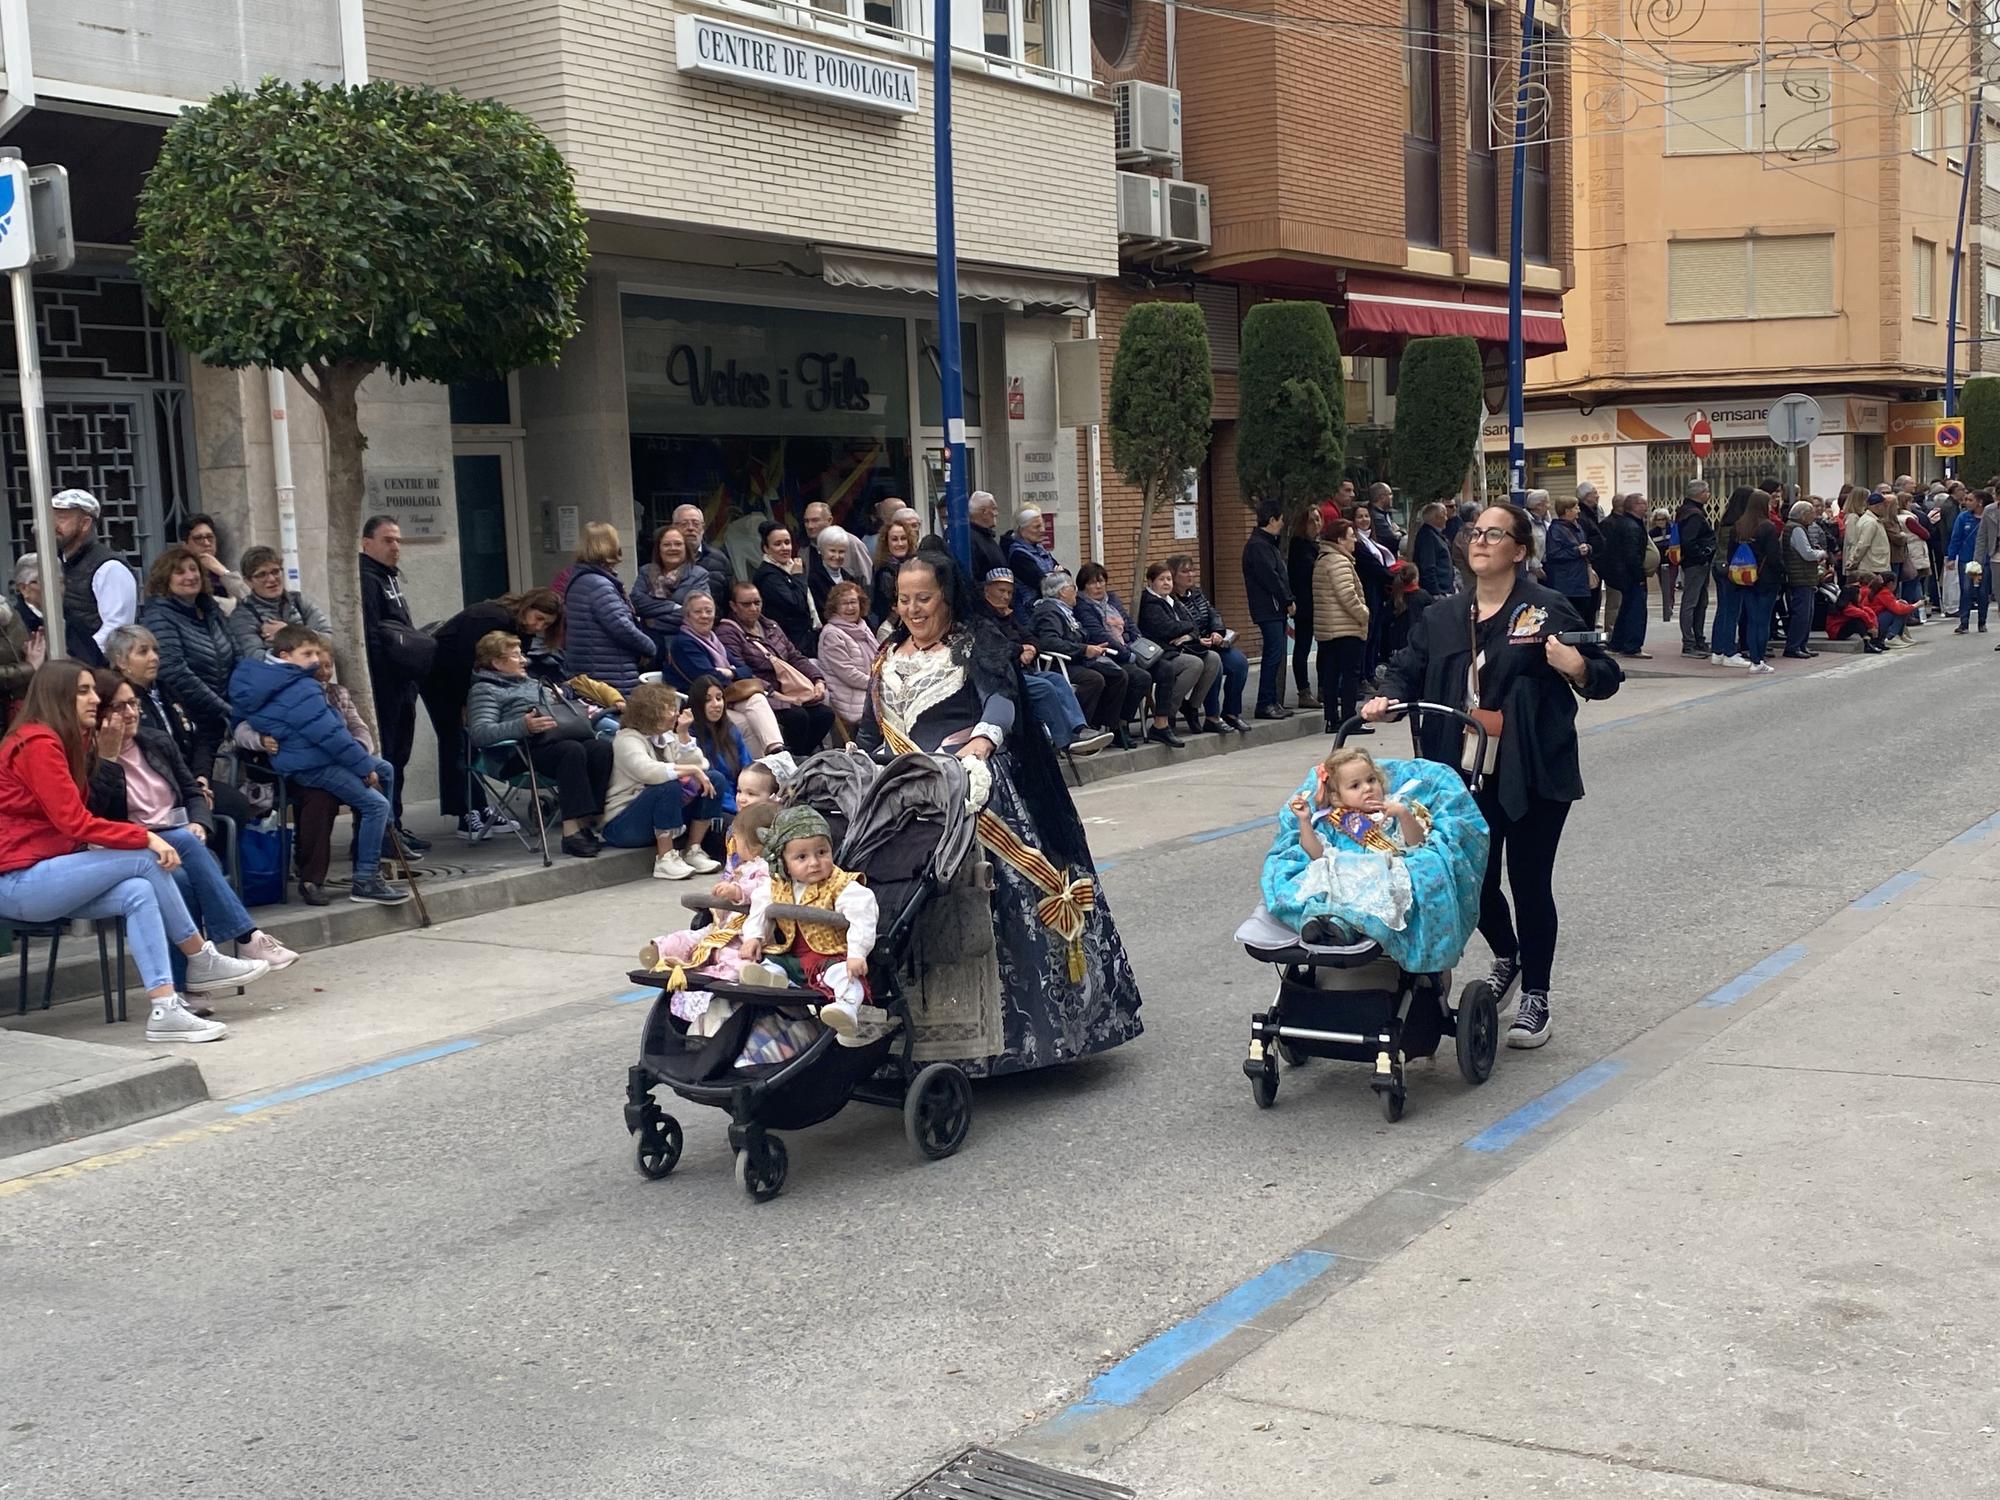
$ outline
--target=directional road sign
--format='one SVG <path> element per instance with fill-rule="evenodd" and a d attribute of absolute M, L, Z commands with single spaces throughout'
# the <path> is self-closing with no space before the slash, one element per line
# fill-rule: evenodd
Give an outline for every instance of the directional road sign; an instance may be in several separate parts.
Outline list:
<path fill-rule="evenodd" d="M 1775 444 L 1788 448 L 1807 446 L 1819 433 L 1822 425 L 1822 412 L 1816 400 L 1808 394 L 1792 393 L 1779 398 L 1770 408 L 1767 423 L 1768 434 Z"/>

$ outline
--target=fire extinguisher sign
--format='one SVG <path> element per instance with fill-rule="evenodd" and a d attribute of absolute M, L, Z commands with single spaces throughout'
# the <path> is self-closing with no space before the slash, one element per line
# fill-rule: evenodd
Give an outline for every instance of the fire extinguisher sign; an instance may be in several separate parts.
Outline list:
<path fill-rule="evenodd" d="M 1015 421 L 1025 420 L 1025 394 L 1022 376 L 1009 376 L 1007 390 L 1007 406 L 1009 419 Z"/>

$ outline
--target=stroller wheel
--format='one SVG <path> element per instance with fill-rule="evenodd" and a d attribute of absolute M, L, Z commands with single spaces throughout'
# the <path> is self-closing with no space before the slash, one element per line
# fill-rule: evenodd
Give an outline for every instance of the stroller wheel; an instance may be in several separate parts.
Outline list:
<path fill-rule="evenodd" d="M 780 1193 L 785 1183 L 788 1169 L 788 1154 L 782 1139 L 759 1133 L 747 1142 L 745 1148 L 736 1154 L 735 1173 L 738 1184 L 756 1202 L 768 1201 Z"/>
<path fill-rule="evenodd" d="M 1461 1073 L 1468 1083 L 1479 1086 L 1491 1076 L 1496 1056 L 1499 1033 L 1498 1005 L 1489 986 L 1476 981 L 1467 985 L 1460 997 L 1456 1026 L 1456 1050 Z"/>
<path fill-rule="evenodd" d="M 1382 1112 L 1386 1122 L 1397 1123 L 1403 1116 L 1406 1095 L 1403 1089 L 1396 1087 L 1386 1087 L 1379 1090 L 1379 1095 Z"/>
<path fill-rule="evenodd" d="M 677 1164 L 683 1150 L 683 1132 L 674 1117 L 662 1115 L 657 1122 L 649 1122 L 642 1126 L 636 1143 L 635 1164 L 640 1174 L 650 1180 L 658 1180 L 670 1174 Z"/>
<path fill-rule="evenodd" d="M 1308 1056 L 1295 1049 L 1291 1043 L 1281 1039 L 1274 1044 L 1278 1055 L 1287 1068 L 1298 1068 L 1303 1066 L 1310 1060 Z"/>
<path fill-rule="evenodd" d="M 1264 1066 L 1250 1075 L 1253 1099 L 1259 1109 L 1269 1109 L 1274 1105 L 1278 1090 L 1279 1074 L 1276 1058 L 1272 1056 L 1266 1059 Z"/>
<path fill-rule="evenodd" d="M 905 1131 L 910 1143 L 925 1157 L 936 1161 L 959 1151 L 969 1131 L 971 1096 L 969 1080 L 960 1068 L 950 1063 L 933 1063 L 920 1071 L 905 1096 L 903 1110 Z"/>

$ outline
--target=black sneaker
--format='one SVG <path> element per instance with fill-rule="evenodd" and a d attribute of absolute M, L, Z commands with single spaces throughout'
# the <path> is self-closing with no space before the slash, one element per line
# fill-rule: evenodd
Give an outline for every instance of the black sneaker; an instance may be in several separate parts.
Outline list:
<path fill-rule="evenodd" d="M 1495 959 L 1486 981 L 1497 1003 L 1502 1005 L 1506 1003 L 1509 990 L 1520 975 L 1521 969 L 1518 957 Z"/>
<path fill-rule="evenodd" d="M 304 903 L 310 906 L 323 907 L 330 904 L 330 900 L 322 885 L 310 882 L 302 882 L 300 886 L 301 895 Z"/>
<path fill-rule="evenodd" d="M 432 846 L 431 841 L 417 836 L 399 825 L 396 831 L 408 853 L 413 857 L 418 857 L 430 850 Z"/>
<path fill-rule="evenodd" d="M 405 889 L 391 884 L 378 873 L 366 879 L 356 878 L 350 886 L 349 899 L 355 903 L 393 905 L 403 904 L 410 899 L 410 893 Z"/>
<path fill-rule="evenodd" d="M 1523 991 L 1518 1012 L 1506 1035 L 1507 1046 L 1522 1049 L 1540 1048 L 1549 1040 L 1552 1033 L 1549 995 L 1545 992 L 1527 992 Z"/>
<path fill-rule="evenodd" d="M 580 830 L 579 832 L 563 837 L 560 845 L 562 852 L 573 857 L 582 858 L 596 858 L 600 851 L 599 845 Z"/>

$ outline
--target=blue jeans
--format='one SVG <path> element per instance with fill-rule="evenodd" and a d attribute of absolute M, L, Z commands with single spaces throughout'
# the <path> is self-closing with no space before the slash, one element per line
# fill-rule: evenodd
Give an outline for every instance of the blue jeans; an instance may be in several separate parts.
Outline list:
<path fill-rule="evenodd" d="M 1812 584 L 1789 586 L 1786 591 L 1787 605 L 1787 626 L 1786 649 L 1788 655 L 1801 655 L 1808 649 L 1817 590 Z"/>
<path fill-rule="evenodd" d="M 1959 604 L 1958 615 L 1960 628 L 1966 628 L 1976 600 L 1979 630 L 1985 631 L 1988 623 L 1989 595 L 1988 579 L 1983 572 L 1977 581 L 1968 578 L 1966 564 L 1962 561 L 1958 565 L 1959 591 Z"/>
<path fill-rule="evenodd" d="M 712 821 L 722 816 L 719 804 L 711 799 L 688 795 L 677 778 L 642 788 L 637 797 L 601 828 L 604 841 L 615 848 L 655 848 L 657 834 L 678 834 L 689 821 Z"/>
<path fill-rule="evenodd" d="M 1758 587 L 1741 591 L 1747 635 L 1746 655 L 1752 663 L 1763 662 L 1770 637 L 1777 594 L 1777 590 Z"/>
<path fill-rule="evenodd" d="M 1204 707 L 1207 717 L 1214 718 L 1222 713 L 1241 715 L 1243 692 L 1248 675 L 1248 659 L 1241 651 L 1233 646 L 1216 647 L 1221 660 L 1221 670 L 1206 699 Z"/>
<path fill-rule="evenodd" d="M 1739 627 L 1745 604 L 1744 591 L 1725 576 L 1716 580 L 1716 611 L 1710 645 L 1711 654 L 1728 656 L 1737 653 Z"/>
<path fill-rule="evenodd" d="M 257 928 L 230 884 L 216 856 L 189 827 L 154 830 L 181 856 L 182 864 L 171 877 L 197 927 L 213 941 L 245 941 Z M 186 957 L 175 948 L 170 954 L 177 989 L 185 984 Z"/>
<path fill-rule="evenodd" d="M 1283 675 L 1286 652 L 1286 620 L 1281 619 L 1256 622 L 1262 639 L 1256 705 L 1259 711 L 1279 706 L 1283 693 Z"/>
<path fill-rule="evenodd" d="M 359 881 L 373 877 L 378 869 L 394 794 L 394 767 L 378 758 L 373 761 L 374 770 L 380 781 L 380 790 L 367 786 L 362 778 L 342 766 L 320 767 L 294 774 L 293 779 L 305 785 L 325 790 L 353 809 L 360 818 L 355 847 L 354 878 Z"/>
<path fill-rule="evenodd" d="M 1633 653 L 1644 651 L 1648 596 L 1643 577 L 1635 588 L 1621 592 L 1619 609 L 1609 635 L 1608 645 L 1610 650 L 1621 653 Z"/>
<path fill-rule="evenodd" d="M 1037 721 L 1049 731 L 1058 749 L 1066 748 L 1085 730 L 1086 721 L 1073 689 L 1063 677 L 1054 673 L 1026 670 L 1023 674 L 1030 707 Z"/>
<path fill-rule="evenodd" d="M 46 859 L 25 868 L 0 875 L 0 916 L 36 923 L 71 918 L 124 918 L 132 955 L 147 991 L 169 988 L 175 983 L 169 948 L 196 934 L 196 928 L 173 882 L 150 851 L 92 850 Z"/>

